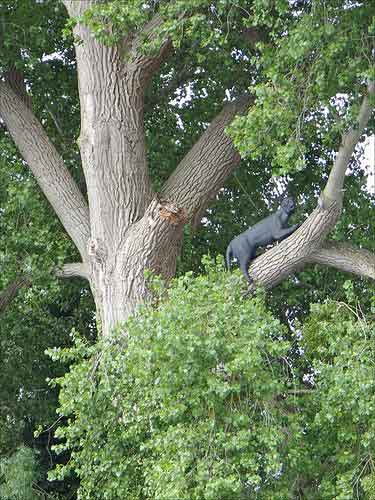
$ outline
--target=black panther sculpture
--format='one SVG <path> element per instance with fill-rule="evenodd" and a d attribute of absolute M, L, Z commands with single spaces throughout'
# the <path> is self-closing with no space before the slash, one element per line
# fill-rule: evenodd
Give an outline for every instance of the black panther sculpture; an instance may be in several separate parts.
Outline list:
<path fill-rule="evenodd" d="M 228 270 L 231 271 L 231 258 L 236 258 L 240 268 L 250 285 L 252 280 L 248 272 L 248 268 L 251 260 L 255 258 L 257 247 L 261 246 L 265 246 L 275 241 L 281 241 L 293 233 L 299 227 L 299 223 L 290 227 L 286 227 L 288 219 L 294 211 L 295 205 L 292 198 L 285 198 L 282 202 L 279 210 L 262 220 L 233 239 L 228 246 L 226 252 L 226 265 Z"/>

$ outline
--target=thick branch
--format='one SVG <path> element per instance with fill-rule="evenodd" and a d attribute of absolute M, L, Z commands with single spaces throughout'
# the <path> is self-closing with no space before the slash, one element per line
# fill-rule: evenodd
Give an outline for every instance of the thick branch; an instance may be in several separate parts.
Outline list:
<path fill-rule="evenodd" d="M 23 73 L 19 70 L 13 67 L 5 73 L 5 80 L 16 94 L 21 98 L 28 108 L 29 107 L 31 110 L 31 96 L 27 92 Z"/>
<path fill-rule="evenodd" d="M 256 258 L 250 266 L 249 273 L 256 283 L 266 288 L 271 288 L 279 283 L 288 276 L 304 267 L 309 261 L 311 254 L 319 250 L 328 234 L 335 225 L 338 218 L 341 212 L 341 203 L 337 202 L 332 202 L 325 208 L 317 207 L 303 224 L 289 237 L 280 243 Z"/>
<path fill-rule="evenodd" d="M 330 241 L 332 242 L 327 242 L 320 248 L 309 256 L 308 262 L 330 266 L 346 272 L 352 273 L 363 277 L 375 279 L 375 254 L 367 250 L 357 248 L 347 243 L 336 242 Z"/>
<path fill-rule="evenodd" d="M 23 288 L 31 286 L 31 281 L 29 276 L 24 275 L 17 278 L 4 289 L 0 294 L 0 313 L 1 315 L 15 298 L 20 290 Z"/>
<path fill-rule="evenodd" d="M 247 95 L 231 103 L 227 104 L 222 111 L 213 121 L 197 142 L 186 155 L 164 185 L 161 194 L 162 198 L 172 201 L 185 209 L 190 220 L 194 219 L 197 213 L 201 213 L 225 182 L 226 178 L 230 175 L 240 162 L 240 157 L 228 135 L 225 133 L 225 129 L 237 114 L 243 113 L 247 110 L 252 99 Z"/>
<path fill-rule="evenodd" d="M 358 127 L 350 130 L 345 134 L 323 194 L 319 199 L 318 206 L 298 230 L 294 232 L 291 236 L 256 259 L 250 267 L 249 272 L 254 281 L 258 284 L 267 288 L 273 287 L 289 275 L 300 269 L 310 262 L 317 262 L 335 267 L 364 276 L 374 278 L 374 257 L 368 252 L 347 247 L 325 244 L 325 239 L 336 223 L 341 213 L 342 205 L 342 189 L 346 170 L 352 154 L 368 122 L 373 107 L 367 95 L 362 103 L 358 117 Z M 369 94 L 374 94 L 374 82 L 369 82 Z"/>
<path fill-rule="evenodd" d="M 144 93 L 146 81 L 142 65 L 133 60 L 127 62 L 122 44 L 104 45 L 94 37 L 87 26 L 79 22 L 73 30 L 80 42 L 75 45 L 76 52 L 81 110 L 81 124 L 80 147 L 82 162 L 86 180 L 90 211 L 91 237 L 112 249 L 118 247 L 130 225 L 142 217 L 153 196 L 147 161 L 144 127 Z M 98 2 L 82 0 L 78 2 L 65 2 L 70 15 L 79 15 Z"/>
<path fill-rule="evenodd" d="M 332 242 L 325 242 L 326 237 L 333 228 L 341 213 L 341 201 L 334 201 L 324 208 L 318 206 L 304 223 L 290 237 L 255 259 L 249 269 L 249 273 L 256 283 L 266 288 L 271 288 L 279 283 L 288 276 L 301 269 L 307 264 L 316 263 L 331 266 L 343 271 L 350 272 L 363 277 L 375 279 L 375 255 L 366 250 L 356 248 L 346 243 Z"/>
<path fill-rule="evenodd" d="M 21 289 L 30 287 L 32 284 L 32 276 L 25 274 L 18 277 L 3 290 L 0 294 L 0 314 L 2 314 L 16 297 Z M 53 271 L 56 277 L 61 278 L 79 277 L 88 279 L 89 275 L 87 265 L 83 263 L 68 263 L 59 268 L 57 268 Z"/>
<path fill-rule="evenodd" d="M 341 144 L 328 180 L 325 188 L 323 194 L 327 198 L 333 200 L 337 200 L 342 198 L 342 191 L 346 172 L 350 159 L 359 140 L 364 131 L 373 110 L 373 106 L 369 99 L 374 95 L 375 89 L 375 81 L 370 81 L 368 85 L 368 93 L 364 98 L 361 105 L 359 113 L 356 127 L 350 129 L 343 135 Z"/>
<path fill-rule="evenodd" d="M 130 51 L 130 61 L 127 66 L 129 72 L 140 72 L 140 76 L 145 86 L 149 80 L 156 72 L 165 58 L 168 56 L 172 49 L 172 41 L 168 38 L 161 42 L 160 48 L 157 52 L 152 54 L 142 53 L 142 48 L 143 44 L 152 42 L 155 38 L 157 30 L 163 25 L 163 20 L 160 15 L 156 14 L 144 27 L 140 33 L 133 39 Z"/>
<path fill-rule="evenodd" d="M 86 243 L 90 233 L 88 208 L 83 196 L 58 153 L 39 122 L 20 97 L 4 82 L 0 82 L 0 115 L 4 121 L 7 128 L 23 157 L 32 171 L 39 185 L 61 221 L 64 227 L 81 253 L 82 259 L 86 259 Z"/>
<path fill-rule="evenodd" d="M 130 72 L 140 68 L 143 77 L 146 81 L 153 75 L 163 60 L 172 49 L 172 41 L 168 38 L 163 41 L 158 52 L 151 54 L 142 53 L 142 47 L 144 43 L 150 42 L 155 39 L 155 34 L 159 27 L 163 24 L 163 20 L 159 14 L 155 14 L 153 18 L 147 23 L 143 27 L 140 32 L 134 35 L 131 32 L 124 41 L 122 51 L 128 52 L 130 63 L 127 65 Z M 95 5 L 100 3 L 100 0 L 64 0 L 64 3 L 71 17 L 82 15 L 88 8 L 92 8 Z"/>
<path fill-rule="evenodd" d="M 64 278 L 79 277 L 89 279 L 89 272 L 87 264 L 83 263 L 68 263 L 59 268 L 55 268 L 55 275 L 59 278 Z"/>

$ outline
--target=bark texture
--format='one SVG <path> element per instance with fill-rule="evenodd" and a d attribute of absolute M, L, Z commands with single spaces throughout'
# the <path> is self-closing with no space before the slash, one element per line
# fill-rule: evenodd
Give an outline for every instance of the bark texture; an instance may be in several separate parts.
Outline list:
<path fill-rule="evenodd" d="M 32 171 L 40 187 L 78 249 L 83 259 L 87 258 L 86 244 L 90 233 L 89 222 L 89 214 L 87 204 L 83 196 L 65 165 L 61 157 L 49 139 L 43 128 L 23 99 L 16 94 L 7 83 L 0 82 L 0 115 L 20 152 Z"/>
<path fill-rule="evenodd" d="M 204 211 L 208 204 L 223 185 L 226 179 L 240 162 L 240 157 L 228 135 L 225 133 L 225 129 L 237 114 L 242 114 L 248 109 L 253 99 L 249 96 L 244 96 L 224 106 L 223 110 L 213 121 L 197 142 L 182 160 L 165 184 L 162 190 L 162 196 L 186 208 L 189 219 L 193 220 Z"/>
<path fill-rule="evenodd" d="M 310 255 L 308 261 L 309 262 L 333 267 L 342 271 L 352 273 L 362 277 L 370 278 L 375 280 L 375 254 L 370 252 L 367 250 L 357 248 L 347 243 L 336 242 L 330 241 L 332 242 L 325 242 L 324 245 Z"/>
<path fill-rule="evenodd" d="M 183 225 L 185 221 L 184 212 L 176 206 L 168 203 L 163 203 L 154 198 L 146 210 L 144 216 L 130 228 L 117 252 L 106 256 L 101 260 L 98 256 L 100 252 L 94 251 L 94 261 L 92 267 L 92 281 L 95 287 L 94 294 L 98 309 L 101 316 L 103 333 L 107 334 L 116 324 L 123 321 L 135 310 L 136 306 L 151 297 L 144 274 L 145 269 L 149 269 L 161 275 L 167 280 L 174 276 L 176 265 L 176 260 L 181 248 Z M 92 240 L 92 246 L 95 247 L 96 242 Z"/>
<path fill-rule="evenodd" d="M 326 237 L 335 224 L 341 213 L 341 205 L 340 201 L 333 201 L 326 207 L 317 207 L 304 223 L 290 236 L 282 242 L 260 256 L 252 263 L 249 269 L 249 273 L 256 283 L 266 288 L 271 288 L 279 283 L 288 276 L 301 268 L 309 262 L 310 256 L 318 250 L 322 245 Z"/>

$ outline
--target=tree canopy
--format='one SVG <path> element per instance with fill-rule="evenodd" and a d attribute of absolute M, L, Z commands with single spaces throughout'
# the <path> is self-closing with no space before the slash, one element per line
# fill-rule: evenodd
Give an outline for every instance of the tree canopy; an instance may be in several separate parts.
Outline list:
<path fill-rule="evenodd" d="M 374 20 L 371 2 L 318 1 L 110 1 L 2 0 L 0 12 L 0 361 L 0 496 L 7 497 L 23 467 L 30 483 L 18 485 L 13 498 L 48 494 L 69 499 L 81 481 L 80 498 L 97 498 L 96 480 L 107 477 L 102 498 L 116 498 L 129 488 L 135 498 L 166 498 L 163 492 L 183 498 L 242 498 L 256 494 L 261 498 L 372 498 L 374 487 L 372 458 L 373 380 L 370 326 L 373 321 L 375 265 L 374 193 L 368 189 L 370 169 L 363 160 L 364 139 L 374 133 Z M 293 221 L 303 223 L 292 237 L 266 251 L 250 265 L 250 273 L 263 293 L 243 302 L 240 276 L 224 276 L 222 268 L 204 268 L 201 256 L 223 254 L 231 238 L 275 210 L 286 193 L 298 202 Z M 69 460 L 72 475 L 61 481 L 46 481 L 46 471 Z M 147 269 L 167 282 L 179 275 L 167 297 L 152 288 Z M 152 302 L 138 321 L 131 316 L 140 304 Z M 53 362 L 44 352 L 56 348 L 63 363 Z M 58 378 L 63 388 L 58 402 L 58 389 L 45 380 Z M 141 405 L 142 411 L 122 421 L 134 405 Z M 146 358 L 150 371 L 137 371 Z M 51 446 L 58 443 L 62 452 L 58 456 Z M 126 342 L 118 331 L 131 335 Z"/>

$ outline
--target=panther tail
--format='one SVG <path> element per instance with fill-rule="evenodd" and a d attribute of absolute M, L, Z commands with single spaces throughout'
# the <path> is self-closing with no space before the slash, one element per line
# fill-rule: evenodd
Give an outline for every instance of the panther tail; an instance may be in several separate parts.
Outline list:
<path fill-rule="evenodd" d="M 226 270 L 231 271 L 231 258 L 233 258 L 233 254 L 232 249 L 230 244 L 229 244 L 226 251 Z"/>

